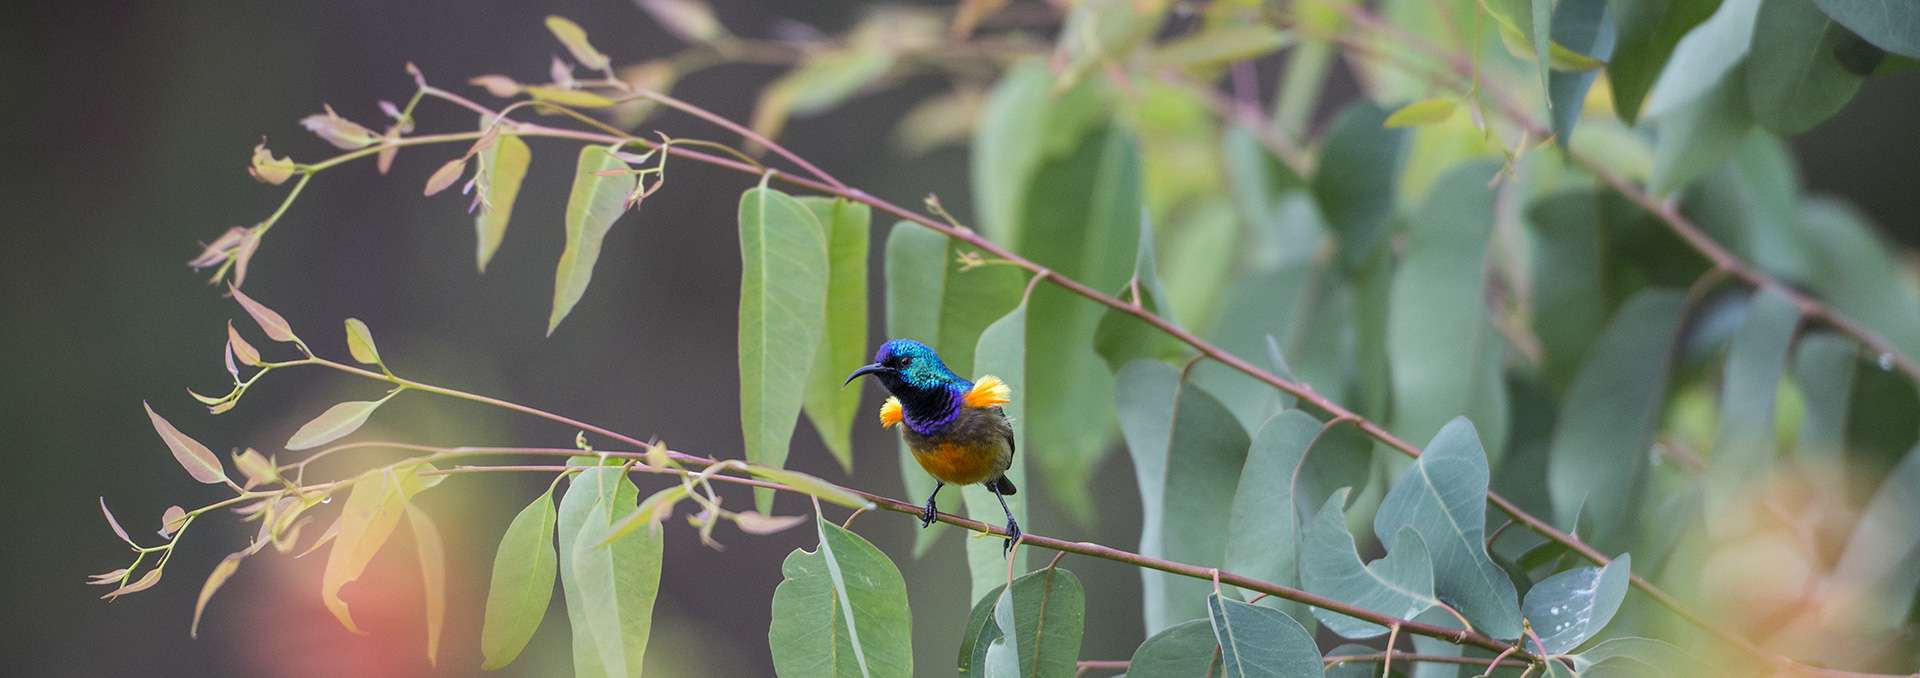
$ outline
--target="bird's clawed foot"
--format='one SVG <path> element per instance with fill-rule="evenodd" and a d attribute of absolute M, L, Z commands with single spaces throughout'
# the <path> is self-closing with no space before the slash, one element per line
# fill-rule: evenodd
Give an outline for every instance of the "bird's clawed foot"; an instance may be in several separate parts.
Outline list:
<path fill-rule="evenodd" d="M 1024 535 L 1018 523 L 1009 516 L 1006 528 L 1009 536 L 1003 541 L 1003 556 L 1009 553 L 1016 542 Z"/>
<path fill-rule="evenodd" d="M 936 505 L 931 496 L 919 516 L 923 529 L 928 527 L 936 521 L 937 517 Z"/>

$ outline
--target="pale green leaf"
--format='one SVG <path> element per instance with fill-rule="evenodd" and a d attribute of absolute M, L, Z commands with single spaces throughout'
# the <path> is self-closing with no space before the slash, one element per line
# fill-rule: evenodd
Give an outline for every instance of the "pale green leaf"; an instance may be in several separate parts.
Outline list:
<path fill-rule="evenodd" d="M 1525 217 L 1532 229 L 1532 266 L 1539 274 L 1532 276 L 1533 311 L 1531 329 L 1544 351 L 1544 372 L 1554 384 L 1563 385 L 1570 381 L 1605 324 L 1609 310 L 1608 293 L 1611 286 L 1604 269 L 1613 255 L 1602 228 L 1600 197 L 1590 190 L 1578 189 L 1543 196 L 1528 207 Z"/>
<path fill-rule="evenodd" d="M 1093 338 L 1095 350 L 1111 370 L 1117 370 L 1136 359 L 1156 359 L 1173 361 L 1188 351 L 1187 347 L 1174 339 L 1164 331 L 1129 313 L 1116 309 L 1108 309 L 1100 319 Z M 1137 290 L 1139 297 L 1132 300 L 1150 313 L 1172 323 L 1173 312 L 1169 305 L 1169 295 L 1158 274 L 1152 223 L 1143 212 L 1140 219 L 1136 258 L 1130 287 Z"/>
<path fill-rule="evenodd" d="M 610 65 L 610 58 L 598 51 L 589 41 L 587 34 L 578 24 L 566 18 L 555 15 L 549 15 L 544 22 L 554 36 L 572 55 L 582 66 L 594 70 L 602 70 Z"/>
<path fill-rule="evenodd" d="M 587 633 L 606 676 L 640 676 L 652 627 L 652 612 L 659 589 L 665 535 L 643 530 L 610 542 L 613 526 L 636 512 L 631 481 L 621 474 L 615 487 L 609 489 L 602 483 L 571 486 L 569 496 L 581 488 L 593 493 L 593 504 L 586 512 L 570 545 L 572 553 L 562 577 L 570 576 L 576 583 L 584 626 L 575 625 L 574 634 Z"/>
<path fill-rule="evenodd" d="M 1254 434 L 1234 495 L 1229 517 L 1224 565 L 1227 570 L 1264 581 L 1293 586 L 1299 583 L 1300 530 L 1304 521 L 1337 488 L 1364 485 L 1372 443 L 1350 426 L 1323 430 L 1322 422 L 1298 410 L 1287 410 L 1271 418 Z M 1303 622 L 1309 619 L 1304 606 L 1270 597 L 1274 604 Z"/>
<path fill-rule="evenodd" d="M 197 598 L 192 622 L 190 626 L 190 638 L 197 638 L 197 629 L 207 605 L 213 596 L 237 570 L 241 562 L 247 556 L 246 551 L 231 554 L 220 561 L 209 574 Z"/>
<path fill-rule="evenodd" d="M 322 600 L 326 607 L 350 632 L 363 633 L 351 618 L 347 603 L 338 595 L 346 584 L 359 578 L 374 555 L 386 542 L 398 524 L 411 497 L 438 482 L 438 477 L 423 477 L 420 472 L 434 469 L 430 464 L 418 463 L 396 468 L 378 468 L 358 476 L 334 526 L 329 531 L 336 533 L 322 576 Z"/>
<path fill-rule="evenodd" d="M 1019 453 L 1025 449 L 1025 436 L 1019 423 L 1025 419 L 1027 309 L 1023 304 L 993 323 L 981 334 L 975 355 L 976 370 L 982 375 L 993 375 L 1001 379 L 1011 391 L 1011 401 L 1001 406 L 1002 411 L 1014 424 L 1014 455 L 1011 467 L 1003 473 L 1018 488 L 1027 488 L 1026 457 Z M 965 543 L 971 582 L 970 596 L 976 601 L 989 594 L 990 588 L 1005 583 L 1008 564 L 1002 540 L 969 538 Z M 1005 512 L 991 490 L 982 485 L 975 484 L 960 488 L 967 516 L 991 524 L 999 524 L 1005 520 Z M 1029 494 L 1021 493 L 1003 498 L 1016 519 L 1030 531 L 1034 527 L 1027 521 Z M 1025 572 L 1029 549 L 1022 548 L 1013 553 L 1013 572 Z"/>
<path fill-rule="evenodd" d="M 446 559 L 444 546 L 438 530 L 429 516 L 409 502 L 404 508 L 415 541 L 421 567 L 422 583 L 425 595 L 425 612 L 427 639 L 427 657 L 430 665 L 437 664 L 438 650 L 446 613 Z"/>
<path fill-rule="evenodd" d="M 1618 637 L 1602 641 L 1582 652 L 1568 656 L 1574 671 L 1581 675 L 1604 676 L 1638 676 L 1646 678 L 1679 678 L 1689 676 L 1709 675 L 1714 671 L 1667 641 L 1638 637 Z"/>
<path fill-rule="evenodd" d="M 393 396 L 391 395 L 376 401 L 349 401 L 336 404 L 302 426 L 291 436 L 285 445 L 286 449 L 293 451 L 311 449 L 328 443 L 350 434 L 365 424 L 371 414 Z"/>
<path fill-rule="evenodd" d="M 994 606 L 986 624 L 976 627 L 970 622 L 971 642 L 962 651 L 977 654 L 979 663 L 965 664 L 961 675 L 1001 675 L 991 670 L 977 671 L 973 667 L 990 665 L 994 661 L 986 656 L 993 644 L 1009 638 L 1019 639 L 1010 649 L 1017 658 L 1017 676 L 1034 678 L 1073 675 L 1080 654 L 1085 616 L 1085 594 L 1079 579 L 1068 570 L 1047 568 L 1015 578 L 1011 596 L 1005 595 L 1005 570 L 1001 577 L 1002 584 L 987 591 L 980 601 Z M 974 662 L 974 655 L 962 653 L 963 661 Z M 1007 633 L 1009 624 L 1015 631 Z"/>
<path fill-rule="evenodd" d="M 1285 47 L 1291 42 L 1290 34 L 1265 24 L 1254 22 L 1230 22 L 1207 27 L 1156 47 L 1147 59 L 1150 64 L 1160 68 L 1211 69 L 1242 61 L 1252 60 Z"/>
<path fill-rule="evenodd" d="M 852 48 L 823 52 L 807 56 L 799 65 L 763 90 L 752 117 L 751 126 L 755 131 L 770 138 L 778 136 L 790 115 L 810 115 L 831 109 L 880 81 L 892 68 L 896 57 L 888 51 L 868 48 Z"/>
<path fill-rule="evenodd" d="M 1210 619 L 1201 618 L 1178 623 L 1150 637 L 1136 649 L 1129 663 L 1127 675 L 1136 678 L 1186 678 L 1221 675 L 1220 646 L 1215 638 Z"/>
<path fill-rule="evenodd" d="M 1332 122 L 1320 154 L 1320 165 L 1311 180 L 1311 190 L 1333 233 L 1337 234 L 1344 260 L 1350 263 L 1364 262 L 1384 238 L 1393 204 L 1389 197 L 1395 195 L 1407 138 L 1406 131 L 1384 128 L 1387 112 L 1370 103 L 1356 102 L 1341 111 Z"/>
<path fill-rule="evenodd" d="M 181 432 L 143 401 L 143 405 L 153 427 L 179 464 L 196 480 L 203 483 L 212 484 L 227 482 L 227 477 L 217 457 L 203 444 Z"/>
<path fill-rule="evenodd" d="M 376 345 L 369 329 L 365 323 L 356 318 L 347 318 L 345 322 L 347 341 L 350 354 L 355 360 L 364 364 L 376 365 L 381 364 L 381 359 Z"/>
<path fill-rule="evenodd" d="M 747 459 L 755 464 L 778 469 L 785 464 L 794 430 L 807 392 L 809 375 L 826 332 L 829 252 L 825 231 L 812 211 L 798 200 L 772 189 L 754 188 L 741 195 L 738 220 L 742 263 L 738 332 L 741 417 Z M 771 511 L 772 493 L 756 489 L 756 509 L 765 514 Z"/>
<path fill-rule="evenodd" d="M 1633 521 L 1643 493 L 1648 452 L 1659 423 L 1670 367 L 1670 355 L 1683 318 L 1684 300 L 1679 292 L 1650 288 L 1629 299 L 1595 340 L 1565 396 L 1549 452 L 1548 485 L 1555 513 L 1562 525 L 1570 525 L 1583 505 L 1594 521 L 1593 531 L 1582 533 L 1587 540 L 1604 548 L 1616 544 Z"/>
<path fill-rule="evenodd" d="M 1715 168 L 1731 154 L 1746 137 L 1753 124 L 1745 94 L 1746 80 L 1736 68 L 1731 74 L 1707 92 L 1660 119 L 1653 169 L 1648 184 L 1649 191 L 1658 196 L 1673 195 L 1695 179 Z"/>
<path fill-rule="evenodd" d="M 1436 124 L 1443 122 L 1451 118 L 1457 109 L 1457 102 L 1449 97 L 1436 97 L 1409 103 L 1396 110 L 1383 121 L 1383 126 L 1389 128 L 1411 127 Z"/>
<path fill-rule="evenodd" d="M 618 506 L 632 506 L 637 500 L 637 488 L 618 468 L 601 466 L 586 469 L 573 476 L 558 508 L 556 522 L 558 570 L 570 628 L 574 673 L 577 678 L 594 678 L 623 675 L 610 672 L 603 660 L 593 629 L 596 619 L 587 614 L 588 602 L 582 580 L 575 572 L 577 562 L 576 549 L 582 542 L 595 542 L 600 533 L 590 533 L 589 515 L 611 503 Z M 601 520 L 612 520 L 608 513 L 600 512 Z M 587 458 L 585 463 L 594 464 L 597 459 Z"/>
<path fill-rule="evenodd" d="M 1223 675 L 1227 678 L 1301 678 L 1322 676 L 1324 672 L 1321 656 L 1311 634 L 1297 622 L 1279 611 L 1227 599 L 1212 593 L 1205 601 L 1220 654 Z"/>
<path fill-rule="evenodd" d="M 858 414 L 861 389 L 843 385 L 844 376 L 867 362 L 868 268 L 870 209 L 865 205 L 841 199 L 806 197 L 798 200 L 810 210 L 824 229 L 828 245 L 829 275 L 827 282 L 825 333 L 823 343 L 817 352 L 803 408 L 828 450 L 845 470 L 851 472 L 853 461 L 850 433 Z"/>
<path fill-rule="evenodd" d="M 1604 61 L 1612 57 L 1615 46 L 1615 27 L 1609 12 L 1609 0 L 1562 0 L 1554 10 L 1552 33 L 1554 43 L 1553 54 L 1558 55 L 1563 51 L 1576 56 L 1589 55 L 1595 60 Z M 1601 73 L 1596 68 L 1573 71 L 1556 70 L 1548 75 L 1548 93 L 1552 132 L 1562 149 L 1569 148 L 1575 126 L 1583 110 L 1590 87 Z"/>
<path fill-rule="evenodd" d="M 557 555 L 553 545 L 556 515 L 551 493 L 544 493 L 515 516 L 501 539 L 492 568 L 481 638 L 482 668 L 491 670 L 504 667 L 518 657 L 538 628 L 551 600 L 557 571 Z"/>
<path fill-rule="evenodd" d="M 1527 592 L 1523 605 L 1523 615 L 1530 623 L 1546 652 L 1552 654 L 1568 653 L 1599 633 L 1611 620 L 1626 597 L 1631 572 L 1630 557 L 1624 553 L 1603 567 L 1581 567 L 1554 575 L 1537 583 Z"/>
<path fill-rule="evenodd" d="M 627 164 L 602 146 L 586 146 L 580 151 L 565 216 L 565 245 L 556 270 L 553 304 L 547 331 L 549 337 L 583 296 L 590 281 L 606 235 L 625 210 L 627 196 L 634 191 L 638 181 L 634 175 L 623 172 L 601 177 L 598 172 L 627 169 Z"/>
<path fill-rule="evenodd" d="M 617 102 L 607 97 L 589 91 L 552 86 L 538 85 L 524 86 L 523 91 L 534 99 L 562 106 L 585 108 L 604 108 L 614 106 Z"/>
<path fill-rule="evenodd" d="M 1843 599 L 1832 604 L 1832 609 L 1855 610 L 1859 618 L 1851 621 L 1854 629 L 1877 632 L 1898 628 L 1907 620 L 1916 594 L 1920 592 L 1920 568 L 1915 567 L 1916 554 L 1920 554 L 1920 530 L 1916 530 L 1916 516 L 1920 516 L 1920 445 L 1916 445 L 1885 477 L 1863 511 L 1835 565 L 1831 577 Z"/>
<path fill-rule="evenodd" d="M 957 660 L 957 675 L 966 678 L 983 678 L 987 673 L 987 654 L 994 640 L 1004 634 L 994 617 L 1005 587 L 1005 579 L 1003 574 L 1002 582 L 988 591 L 987 595 L 977 596 L 970 612 L 962 637 Z"/>
<path fill-rule="evenodd" d="M 755 477 L 780 483 L 802 493 L 848 508 L 872 508 L 873 504 L 864 497 L 848 490 L 803 472 L 753 465 L 748 468 L 749 473 Z"/>
<path fill-rule="evenodd" d="M 531 161 L 531 152 L 527 144 L 516 135 L 502 133 L 497 136 L 495 142 L 481 151 L 476 190 L 480 191 L 481 203 L 475 220 L 476 242 L 476 264 L 482 273 L 502 243 L 517 197 Z"/>
<path fill-rule="evenodd" d="M 1796 455 L 1808 460 L 1820 459 L 1837 464 L 1846 448 L 1846 427 L 1859 354 L 1858 344 L 1851 338 L 1827 332 L 1812 332 L 1800 337 L 1795 348 L 1792 369 L 1794 382 L 1804 396 L 1805 411 L 1794 447 Z"/>
<path fill-rule="evenodd" d="M 1427 546 L 1412 528 L 1402 528 L 1388 544 L 1387 555 L 1367 565 L 1361 561 L 1352 534 L 1348 531 L 1344 507 L 1349 492 L 1345 488 L 1332 494 L 1315 516 L 1305 524 L 1300 539 L 1300 581 L 1305 590 L 1384 615 L 1410 620 L 1439 603 L 1434 597 L 1434 572 Z M 1329 630 L 1347 639 L 1365 639 L 1389 633 L 1387 628 L 1322 608 L 1313 608 L 1314 617 Z"/>
<path fill-rule="evenodd" d="M 1679 41 L 1646 98 L 1641 117 L 1659 119 L 1694 102 L 1728 80 L 1744 80 L 1735 69 L 1748 55 L 1758 10 L 1763 0 L 1722 0 L 1714 12 Z M 1703 9 L 1698 7 L 1673 7 L 1675 14 Z"/>
<path fill-rule="evenodd" d="M 1778 456 L 1774 430 L 1775 393 L 1786 369 L 1791 343 L 1801 319 L 1796 303 L 1778 290 L 1764 289 L 1754 295 L 1747 306 L 1744 320 L 1732 339 L 1723 372 L 1719 403 L 1719 425 L 1707 479 L 1709 516 L 1719 516 L 1735 498 L 1754 491 L 1753 484 L 1769 476 Z"/>
<path fill-rule="evenodd" d="M 867 540 L 822 518 L 816 522 L 820 545 L 813 552 L 797 549 L 788 555 L 782 566 L 784 581 L 774 590 L 769 638 L 775 670 L 782 675 L 876 678 L 906 677 L 912 675 L 911 622 L 904 579 L 890 560 Z"/>
<path fill-rule="evenodd" d="M 1495 638 L 1514 639 L 1521 635 L 1518 595 L 1508 576 L 1493 563 L 1485 548 L 1486 498 L 1489 481 L 1487 458 L 1473 425 L 1462 416 L 1446 424 L 1425 447 L 1421 456 L 1398 479 L 1380 505 L 1374 521 L 1375 534 L 1385 541 L 1409 527 L 1421 536 L 1432 557 L 1436 595 L 1461 613 L 1483 632 Z"/>
<path fill-rule="evenodd" d="M 1912 57 L 1920 57 L 1920 4 L 1895 0 L 1813 0 L 1815 4 L 1830 17 L 1872 44 L 1887 51 Z"/>

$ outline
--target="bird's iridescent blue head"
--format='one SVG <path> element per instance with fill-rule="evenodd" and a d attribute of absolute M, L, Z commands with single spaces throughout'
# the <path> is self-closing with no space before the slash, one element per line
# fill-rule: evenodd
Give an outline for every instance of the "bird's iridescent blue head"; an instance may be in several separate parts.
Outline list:
<path fill-rule="evenodd" d="M 855 370 L 847 379 L 847 384 L 858 377 L 871 375 L 876 378 L 887 391 L 901 401 L 907 422 L 918 430 L 937 427 L 952 418 L 958 412 L 965 393 L 973 387 L 973 383 L 951 372 L 931 347 L 910 339 L 893 339 L 884 343 L 875 354 L 874 362 Z"/>

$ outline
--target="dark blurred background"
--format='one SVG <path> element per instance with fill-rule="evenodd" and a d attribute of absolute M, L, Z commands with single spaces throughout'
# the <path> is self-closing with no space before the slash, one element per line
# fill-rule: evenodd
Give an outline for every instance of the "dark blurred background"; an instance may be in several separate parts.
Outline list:
<path fill-rule="evenodd" d="M 190 481 L 165 451 L 138 406 L 142 400 L 218 451 L 251 445 L 273 452 L 295 427 L 334 401 L 377 397 L 378 386 L 312 370 L 271 375 L 232 413 L 214 419 L 182 391 L 222 392 L 222 324 L 240 312 L 182 264 L 229 225 L 254 223 L 272 210 L 286 190 L 257 184 L 244 173 L 248 152 L 264 133 L 276 152 L 311 161 L 335 153 L 295 122 L 329 102 L 349 119 L 384 125 L 375 102 L 411 94 L 403 63 L 415 61 L 434 83 L 477 95 L 464 79 L 493 71 L 537 81 L 557 48 L 540 21 L 555 13 L 575 18 L 619 64 L 665 55 L 680 45 L 628 2 L 32 3 L 0 26 L 3 84 L 0 276 L 7 377 L 0 382 L 0 441 L 4 441 L 4 648 L 12 676 L 428 675 L 417 570 L 404 533 L 346 593 L 370 636 L 351 636 L 318 603 L 320 555 L 301 560 L 270 553 L 249 560 L 210 606 L 197 642 L 186 635 L 201 579 L 223 555 L 244 546 L 252 530 L 224 517 L 196 524 L 159 587 L 106 604 L 82 576 L 125 566 L 127 554 L 100 519 L 95 500 L 102 495 L 138 539 L 153 544 L 162 508 L 218 500 L 222 491 Z M 421 198 L 420 184 L 455 148 L 406 149 L 388 178 L 365 162 L 323 174 L 275 229 L 253 264 L 248 292 L 283 313 L 321 353 L 345 356 L 340 319 L 364 318 L 395 370 L 415 379 L 506 397 L 706 454 L 737 456 L 735 200 L 750 178 L 689 163 L 675 164 L 669 187 L 615 226 L 587 296 L 552 338 L 544 337 L 572 147 L 532 139 L 535 160 L 505 245 L 484 276 L 473 271 L 471 220 L 460 197 Z M 648 673 L 668 676 L 769 674 L 765 632 L 781 557 L 814 539 L 805 529 L 758 539 L 723 530 L 724 552 L 701 547 L 691 529 L 671 528 Z M 1871 79 L 1846 111 L 1795 142 L 1805 182 L 1853 201 L 1893 236 L 1920 245 L 1919 127 L 1912 124 L 1920 76 Z M 928 79 L 862 97 L 826 116 L 794 120 L 783 136 L 793 149 L 852 184 L 907 206 L 932 190 L 966 219 L 966 154 L 958 148 L 908 160 L 885 145 L 881 132 L 938 83 Z M 420 500 L 440 521 L 451 563 L 441 674 L 478 673 L 478 627 L 493 550 L 508 520 L 549 478 L 492 476 L 461 478 Z M 897 559 L 910 586 L 919 674 L 948 675 L 969 601 L 960 539 L 951 534 L 922 559 L 908 557 L 914 524 L 890 515 L 862 516 L 857 527 Z M 381 410 L 362 434 L 437 444 L 569 444 L 571 430 L 470 405 L 410 393 Z M 1111 563 L 1069 561 L 1090 591 L 1084 658 L 1125 658 L 1140 640 L 1136 572 Z M 1138 500 L 1123 455 L 1112 455 L 1097 477 L 1100 520 L 1091 530 L 1074 526 L 1040 495 L 1032 530 L 1128 547 L 1137 540 Z M 792 466 L 899 496 L 898 460 L 888 433 L 859 426 L 854 480 L 839 473 L 803 422 Z M 715 1 L 721 19 L 737 34 L 765 37 L 783 17 L 834 31 L 854 22 L 863 4 Z M 742 121 L 774 68 L 726 65 L 676 85 L 675 94 Z M 504 676 L 568 673 L 565 621 L 557 602 L 528 652 Z M 429 103 L 419 115 L 424 130 L 468 129 L 472 115 Z M 683 116 L 659 115 L 648 127 L 731 141 Z M 1345 75 L 1336 74 L 1330 100 L 1353 96 Z"/>

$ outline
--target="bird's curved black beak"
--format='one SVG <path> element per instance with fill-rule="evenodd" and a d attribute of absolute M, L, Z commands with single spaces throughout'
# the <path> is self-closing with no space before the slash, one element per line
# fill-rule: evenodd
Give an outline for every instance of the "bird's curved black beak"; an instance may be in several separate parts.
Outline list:
<path fill-rule="evenodd" d="M 852 372 L 843 383 L 843 386 L 849 384 L 854 380 L 865 375 L 888 372 L 893 369 L 879 363 L 872 363 L 861 367 Z"/>

